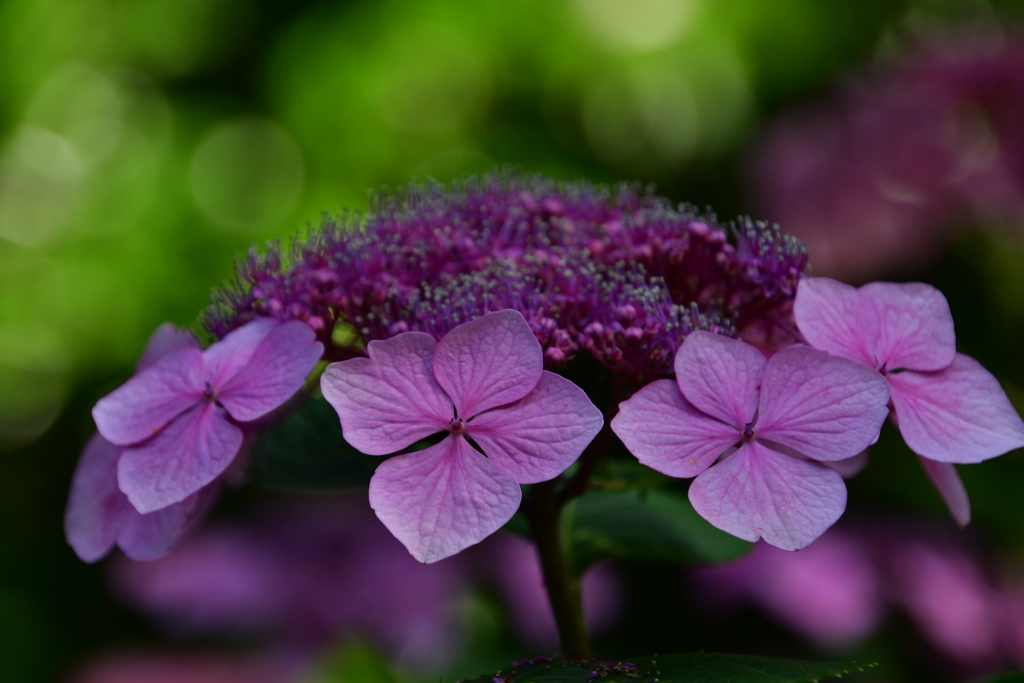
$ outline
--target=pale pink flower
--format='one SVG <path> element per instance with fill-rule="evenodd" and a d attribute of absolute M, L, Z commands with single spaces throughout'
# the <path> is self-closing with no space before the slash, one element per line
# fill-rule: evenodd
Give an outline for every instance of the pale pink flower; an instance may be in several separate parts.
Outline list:
<path fill-rule="evenodd" d="M 216 492 L 217 484 L 212 484 L 179 502 L 145 515 L 138 512 L 119 489 L 117 483 L 117 463 L 124 450 L 96 434 L 87 442 L 74 474 L 64 521 L 67 540 L 81 560 L 92 563 L 104 557 L 116 543 L 128 557 L 137 560 L 148 560 L 167 553 L 189 520 L 202 513 Z M 152 365 L 161 357 L 178 349 L 200 347 L 198 339 L 190 332 L 166 323 L 157 328 L 150 338 L 136 367 L 138 373 Z"/>
<path fill-rule="evenodd" d="M 439 443 L 423 450 L 394 457 L 379 465 L 370 483 L 370 502 L 378 517 L 417 559 L 428 564 L 452 555 L 492 534 L 513 516 L 522 498 L 519 485 L 551 480 L 570 466 L 599 431 L 604 418 L 580 388 L 562 377 L 543 370 L 543 351 L 521 313 L 505 309 L 455 327 L 439 341 L 424 333 L 411 332 L 368 344 L 366 357 L 329 365 L 320 382 L 325 398 L 337 409 L 345 439 L 355 448 L 372 456 L 397 452 L 434 433 L 451 432 Z"/>
<path fill-rule="evenodd" d="M 976 670 L 976 675 L 996 667 L 1005 659 L 1002 651 L 1003 625 L 999 623 L 999 604 L 1005 600 L 986 578 L 979 562 L 968 553 L 912 538 L 894 552 L 890 564 L 893 600 L 904 607 L 926 637 L 946 656 Z"/>
<path fill-rule="evenodd" d="M 247 422 L 260 418 L 284 403 L 299 390 L 321 356 L 322 345 L 314 340 L 314 332 L 303 323 L 258 319 L 238 329 L 204 351 L 196 344 L 184 344 L 166 352 L 94 406 L 93 416 L 100 434 L 111 443 L 125 448 L 117 463 L 118 485 L 138 512 L 147 513 L 178 503 L 213 481 L 232 463 L 242 444 L 243 432 L 234 422 Z"/>
<path fill-rule="evenodd" d="M 840 517 L 846 505 L 846 487 L 839 473 L 823 464 L 853 457 L 874 441 L 885 418 L 888 393 L 880 376 L 855 364 L 803 346 L 788 347 L 767 360 L 758 350 L 744 342 L 697 330 L 688 336 L 675 357 L 676 380 L 657 380 L 623 403 L 610 426 L 641 463 L 672 477 L 697 477 L 689 489 L 689 498 L 697 512 L 715 526 L 747 541 L 762 539 L 784 550 L 797 550 L 810 544 Z"/>
<path fill-rule="evenodd" d="M 883 577 L 876 566 L 872 547 L 857 537 L 833 528 L 800 553 L 785 552 L 764 544 L 757 544 L 750 555 L 732 565 L 692 570 L 699 583 L 703 598 L 715 602 L 738 594 L 760 605 L 767 613 L 825 649 L 844 650 L 866 641 L 882 622 L 885 612 Z"/>
<path fill-rule="evenodd" d="M 794 311 L 798 328 L 810 345 L 877 370 L 888 381 L 894 418 L 908 446 L 914 451 L 960 526 L 970 521 L 970 506 L 967 494 L 953 463 L 976 463 L 1024 446 L 1024 424 L 994 376 L 972 358 L 956 352 L 954 324 L 946 298 L 936 289 L 923 283 L 900 284 L 876 282 L 857 288 L 826 278 L 803 278 L 798 287 Z"/>

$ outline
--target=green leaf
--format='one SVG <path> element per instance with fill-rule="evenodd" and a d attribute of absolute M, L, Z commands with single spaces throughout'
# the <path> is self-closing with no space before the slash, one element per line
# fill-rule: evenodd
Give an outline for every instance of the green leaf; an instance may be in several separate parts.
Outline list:
<path fill-rule="evenodd" d="M 359 453 L 343 439 L 338 417 L 333 408 L 322 398 L 314 398 L 309 400 L 298 410 L 281 423 L 263 431 L 255 448 L 251 472 L 252 480 L 268 489 L 285 490 L 315 490 L 367 485 L 380 459 Z"/>
<path fill-rule="evenodd" d="M 998 676 L 994 678 L 987 678 L 983 681 L 978 683 L 1024 683 L 1024 672 L 1015 672 Z"/>
<path fill-rule="evenodd" d="M 352 682 L 367 683 L 404 683 L 406 679 L 391 669 L 383 657 L 373 648 L 359 641 L 352 641 L 331 652 L 313 667 L 311 671 L 301 679 L 303 683 L 348 683 Z"/>
<path fill-rule="evenodd" d="M 750 549 L 750 544 L 713 527 L 695 512 L 685 495 L 667 490 L 641 490 L 627 491 L 591 491 L 567 506 L 563 526 L 567 533 L 568 548 L 575 571 L 581 572 L 592 563 L 607 557 L 691 564 L 720 564 L 740 557 Z"/>
<path fill-rule="evenodd" d="M 704 653 L 688 653 L 682 654 L 644 657 L 616 662 L 593 660 L 585 663 L 575 662 L 544 662 L 531 664 L 475 679 L 469 683 L 500 681 L 504 683 L 589 683 L 598 679 L 604 683 L 648 682 L 669 683 L 811 683 L 863 670 L 875 665 L 871 664 L 812 662 L 756 656 Z"/>

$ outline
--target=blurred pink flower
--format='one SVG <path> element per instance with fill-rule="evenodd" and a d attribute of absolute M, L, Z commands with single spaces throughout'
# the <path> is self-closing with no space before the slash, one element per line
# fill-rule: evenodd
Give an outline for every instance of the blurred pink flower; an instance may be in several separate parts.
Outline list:
<path fill-rule="evenodd" d="M 494 577 L 500 595 L 506 607 L 511 626 L 518 637 L 530 647 L 541 651 L 558 649 L 559 636 L 544 581 L 538 553 L 535 545 L 527 539 L 507 533 L 499 533 L 481 545 L 477 558 L 483 558 L 482 570 Z M 582 576 L 580 589 L 583 611 L 588 630 L 592 636 L 598 637 L 606 633 L 617 623 L 625 607 L 625 598 L 623 582 L 615 566 L 607 561 L 593 566 Z"/>
<path fill-rule="evenodd" d="M 715 594 L 738 592 L 757 603 L 779 620 L 812 642 L 829 649 L 840 649 L 858 644 L 869 637 L 881 623 L 885 606 L 882 578 L 872 558 L 870 546 L 839 530 L 830 530 L 813 544 L 799 553 L 784 552 L 765 544 L 758 544 L 749 556 L 730 566 L 694 571 L 704 589 Z"/>
<path fill-rule="evenodd" d="M 888 565 L 891 579 L 890 594 L 894 602 L 902 606 L 914 620 L 924 635 L 941 651 L 950 658 L 983 670 L 998 666 L 1004 660 L 997 607 L 1000 597 L 994 587 L 985 577 L 979 562 L 967 553 L 954 549 L 941 547 L 918 540 L 905 539 L 901 547 L 890 554 Z"/>
<path fill-rule="evenodd" d="M 505 309 L 457 326 L 438 341 L 423 332 L 407 332 L 383 341 L 371 341 L 367 348 L 368 356 L 329 365 L 321 380 L 324 396 L 338 411 L 345 440 L 366 454 L 381 455 L 397 452 L 434 433 L 449 432 L 441 442 L 426 449 L 390 458 L 378 467 L 370 483 L 370 503 L 383 523 L 417 559 L 427 564 L 449 557 L 489 536 L 506 523 L 518 509 L 521 499 L 520 485 L 550 480 L 571 466 L 604 424 L 602 415 L 581 389 L 562 377 L 543 370 L 543 354 L 540 345 L 520 312 Z M 483 452 L 470 445 L 471 438 Z"/>
<path fill-rule="evenodd" d="M 767 359 L 755 348 L 741 341 L 697 330 L 687 337 L 675 357 L 676 380 L 657 380 L 621 404 L 611 428 L 640 462 L 672 477 L 696 477 L 688 492 L 695 510 L 715 526 L 747 541 L 762 539 L 779 548 L 797 550 L 810 544 L 840 517 L 846 506 L 846 488 L 841 476 L 820 461 L 838 461 L 857 455 L 876 439 L 887 412 L 888 392 L 882 377 L 855 364 L 803 346 L 788 347 Z"/>
<path fill-rule="evenodd" d="M 760 208 L 807 244 L 816 274 L 863 280 L 903 263 L 919 261 L 932 254 L 964 212 L 1021 222 L 1024 212 L 1024 136 L 1020 122 L 1024 114 L 1024 46 L 995 37 L 985 43 L 934 46 L 842 88 L 835 100 L 814 110 L 783 117 L 771 127 L 753 162 L 753 181 Z"/>
<path fill-rule="evenodd" d="M 232 523 L 209 527 L 179 545 L 172 554 L 150 563 L 119 562 L 113 566 L 113 589 L 128 603 L 160 619 L 167 627 L 186 633 L 225 633 L 267 637 L 288 651 L 311 654 L 345 636 L 360 633 L 401 663 L 414 667 L 441 663 L 451 656 L 461 637 L 453 604 L 465 579 L 465 567 L 457 561 L 426 567 L 409 556 L 372 515 L 359 496 L 322 496 L 268 509 L 256 524 Z"/>
<path fill-rule="evenodd" d="M 1018 580 L 1002 586 L 979 553 L 959 535 L 951 535 L 940 528 L 891 518 L 830 530 L 809 548 L 797 553 L 785 553 L 760 543 L 749 556 L 730 566 L 688 571 L 708 609 L 720 611 L 724 605 L 745 599 L 759 606 L 763 611 L 813 643 L 832 651 L 846 651 L 867 641 L 881 625 L 886 612 L 894 607 L 906 614 L 940 658 L 940 665 L 964 680 L 995 672 L 1013 663 L 1019 666 L 1024 662 L 1024 597 Z"/>
<path fill-rule="evenodd" d="M 133 653 L 109 654 L 93 660 L 80 667 L 67 679 L 67 683 L 286 683 L 298 680 L 297 676 L 286 667 L 272 661 L 248 658 L 233 657 L 221 654 L 174 654 L 166 653 Z"/>

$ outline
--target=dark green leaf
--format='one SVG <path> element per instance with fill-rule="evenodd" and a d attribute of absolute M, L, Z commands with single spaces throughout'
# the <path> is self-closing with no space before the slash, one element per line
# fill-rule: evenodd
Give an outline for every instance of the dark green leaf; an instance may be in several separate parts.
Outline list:
<path fill-rule="evenodd" d="M 322 398 L 309 399 L 302 407 L 281 423 L 264 431 L 255 447 L 251 473 L 253 481 L 270 489 L 285 490 L 315 490 L 367 485 L 380 459 L 359 453 L 343 439 L 338 417 L 333 408 Z"/>
<path fill-rule="evenodd" d="M 695 512 L 685 495 L 667 490 L 635 490 L 618 492 L 591 491 L 567 507 L 563 528 L 567 531 L 570 552 L 574 568 L 580 572 L 595 561 L 608 557 L 693 564 L 717 564 L 733 560 L 747 552 L 751 545 L 713 527 Z"/>
<path fill-rule="evenodd" d="M 1017 672 L 1003 675 L 992 678 L 987 678 L 982 682 L 978 683 L 1024 683 L 1024 672 Z"/>
<path fill-rule="evenodd" d="M 533 664 L 474 679 L 474 682 L 487 683 L 497 680 L 506 683 L 588 683 L 597 680 L 607 683 L 645 682 L 672 683 L 809 683 L 842 676 L 872 666 L 847 663 L 812 662 L 755 656 L 703 653 L 681 654 L 638 658 L 621 662 L 550 662 Z"/>

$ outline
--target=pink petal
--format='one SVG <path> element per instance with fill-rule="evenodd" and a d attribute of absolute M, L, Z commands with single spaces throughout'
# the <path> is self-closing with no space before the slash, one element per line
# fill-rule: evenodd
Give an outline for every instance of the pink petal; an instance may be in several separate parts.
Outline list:
<path fill-rule="evenodd" d="M 120 445 L 135 444 L 150 438 L 174 418 L 203 398 L 202 354 L 198 349 L 185 347 L 169 353 L 131 378 L 117 389 L 98 401 L 92 412 L 98 431 L 110 442 Z"/>
<path fill-rule="evenodd" d="M 899 428 L 908 446 L 919 455 L 939 462 L 976 463 L 1024 446 L 1024 425 L 997 380 L 974 359 L 958 353 L 950 366 L 942 371 L 931 373 L 905 372 L 888 375 L 889 384 Z"/>
<path fill-rule="evenodd" d="M 434 354 L 433 369 L 438 382 L 451 398 L 460 418 L 468 419 L 486 410 L 518 401 L 532 391 L 540 380 L 543 369 L 543 355 L 539 343 L 520 313 L 511 309 L 488 314 L 453 329 L 440 340 Z"/>
<path fill-rule="evenodd" d="M 823 463 L 840 474 L 845 479 L 850 479 L 855 477 L 863 471 L 869 463 L 869 449 L 866 449 L 857 455 L 844 459 L 836 461 L 824 461 Z"/>
<path fill-rule="evenodd" d="M 64 529 L 69 544 L 81 560 L 90 563 L 96 562 L 108 553 L 116 541 L 126 502 L 118 489 L 116 471 L 118 459 L 123 449 L 112 444 L 96 433 L 88 442 L 80 457 L 73 476 L 71 488 L 64 519 Z"/>
<path fill-rule="evenodd" d="M 243 422 L 257 419 L 283 404 L 301 388 L 310 372 L 315 368 L 323 350 L 322 344 L 316 341 L 314 331 L 302 322 L 290 321 L 281 324 L 268 333 L 254 350 L 245 365 L 216 389 L 219 402 L 235 419 Z"/>
<path fill-rule="evenodd" d="M 687 478 L 696 476 L 712 465 L 718 457 L 743 438 L 737 430 L 698 411 L 683 398 L 676 383 L 671 380 L 657 380 L 644 387 L 629 399 L 620 404 L 618 413 L 611 422 L 611 428 L 630 452 L 643 464 L 669 476 Z"/>
<path fill-rule="evenodd" d="M 118 465 L 118 485 L 139 512 L 145 514 L 168 506 L 183 500 L 211 482 L 228 467 L 237 454 L 242 442 L 242 432 L 238 427 L 228 422 L 221 409 L 211 402 L 203 401 L 168 425 L 158 436 L 142 445 L 125 450 Z"/>
<path fill-rule="evenodd" d="M 141 560 L 152 559 L 167 552 L 181 531 L 192 503 L 190 499 L 146 515 L 138 513 L 117 486 L 117 463 L 124 449 L 110 443 L 97 434 L 91 438 L 84 449 L 73 478 L 71 491 L 65 515 L 65 532 L 69 543 L 82 561 L 93 563 L 106 556 L 115 543 L 132 559 Z"/>
<path fill-rule="evenodd" d="M 740 430 L 754 418 L 758 400 L 758 391 L 766 360 L 759 350 L 744 342 L 704 331 L 695 331 L 687 336 L 675 357 L 674 365 L 678 384 L 684 397 L 697 409 Z"/>
<path fill-rule="evenodd" d="M 428 449 L 391 458 L 380 465 L 370 482 L 369 501 L 380 520 L 417 560 L 429 564 L 453 555 L 485 538 L 503 526 L 517 510 L 521 500 L 520 486 L 506 473 L 469 445 L 463 437 L 452 435 Z"/>
<path fill-rule="evenodd" d="M 864 286 L 859 291 L 878 313 L 880 329 L 874 356 L 878 362 L 886 364 L 888 370 L 907 369 L 921 371 L 941 370 L 953 362 L 956 346 L 953 320 L 946 298 L 936 288 L 920 283 L 895 283 L 875 282 Z"/>
<path fill-rule="evenodd" d="M 258 318 L 230 332 L 218 342 L 213 344 L 203 352 L 204 380 L 214 387 L 219 387 L 245 366 L 256 349 L 269 333 L 281 324 L 278 320 L 269 318 Z"/>
<path fill-rule="evenodd" d="M 183 529 L 188 516 L 187 511 L 191 501 L 186 500 L 144 515 L 131 508 L 125 513 L 117 538 L 117 544 L 129 559 L 142 561 L 155 559 L 169 552 Z M 130 504 L 125 498 L 125 505 L 130 508 Z"/>
<path fill-rule="evenodd" d="M 873 443 L 888 412 L 888 387 L 882 375 L 871 369 L 845 359 L 830 357 L 827 353 L 801 346 L 794 346 L 780 351 L 769 360 L 762 383 L 759 416 L 754 429 L 759 439 L 775 441 L 815 460 L 832 461 L 853 457 Z"/>
<path fill-rule="evenodd" d="M 151 335 L 136 366 L 137 372 L 153 364 L 161 357 L 180 348 L 189 348 L 202 349 L 199 341 L 191 331 L 177 327 L 168 322 L 159 326 Z"/>
<path fill-rule="evenodd" d="M 808 344 L 837 356 L 877 369 L 880 365 L 873 353 L 879 337 L 879 319 L 875 310 L 856 288 L 828 278 L 802 277 L 799 283 L 794 304 L 794 316 L 798 327 Z"/>
<path fill-rule="evenodd" d="M 466 433 L 476 441 L 490 460 L 521 484 L 535 483 L 551 479 L 565 471 L 579 456 L 600 430 L 604 422 L 603 416 L 582 390 L 570 381 L 553 373 L 545 371 L 535 389 L 517 403 L 488 411 L 477 416 L 468 424 Z"/>
<path fill-rule="evenodd" d="M 434 378 L 432 362 L 436 341 L 428 335 L 410 331 L 383 341 L 371 341 L 368 346 L 369 358 L 352 359 L 328 366 L 321 379 L 321 388 L 325 397 L 339 414 L 344 438 L 356 449 L 371 455 L 384 455 L 398 451 L 427 436 L 447 429 L 454 414 L 452 403 Z"/>
<path fill-rule="evenodd" d="M 842 515 L 846 504 L 846 487 L 840 475 L 824 465 L 781 454 L 753 441 L 744 444 L 735 454 L 707 470 L 695 479 L 689 490 L 689 498 L 696 511 L 714 526 L 742 539 L 752 541 L 762 538 L 769 544 L 785 550 L 798 550 L 812 543 Z"/>
<path fill-rule="evenodd" d="M 965 527 L 971 520 L 971 511 L 969 498 L 966 490 L 954 464 L 937 462 L 923 457 L 917 456 L 928 477 L 936 488 L 957 524 L 961 527 Z"/>

